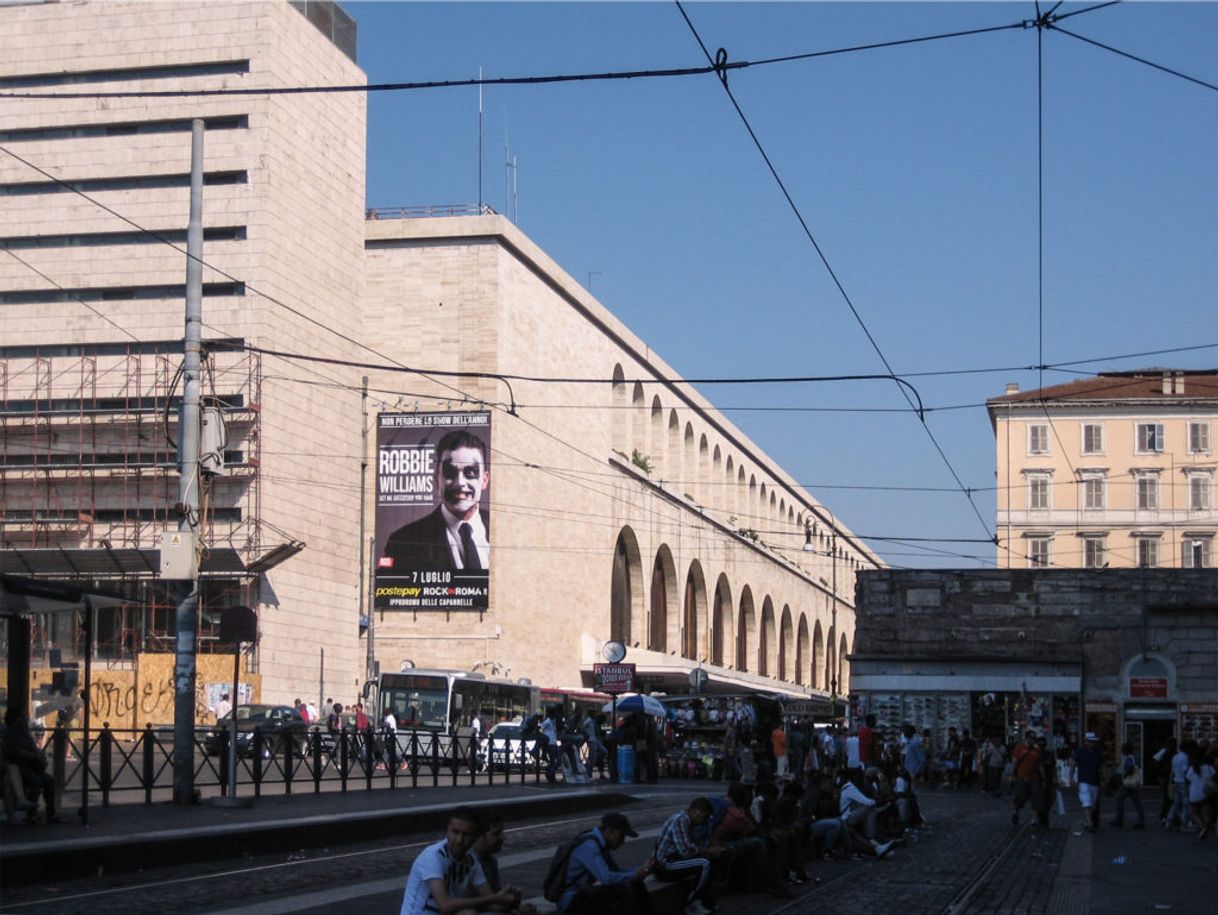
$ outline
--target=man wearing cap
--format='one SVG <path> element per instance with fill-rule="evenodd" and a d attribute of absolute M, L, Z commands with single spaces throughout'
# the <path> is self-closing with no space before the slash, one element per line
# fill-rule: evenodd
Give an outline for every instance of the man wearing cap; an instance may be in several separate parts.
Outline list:
<path fill-rule="evenodd" d="M 558 911 L 594 915 L 631 915 L 650 912 L 650 905 L 641 881 L 654 869 L 655 861 L 651 858 L 637 869 L 620 869 L 610 853 L 623 845 L 626 837 L 637 837 L 626 816 L 612 811 L 604 815 L 599 826 L 588 833 L 589 841 L 581 841 L 572 852 L 567 866 L 566 881 L 567 888 L 558 901 Z"/>
<path fill-rule="evenodd" d="M 1100 773 L 1102 763 L 1096 734 L 1088 731 L 1085 736 L 1085 743 L 1075 752 L 1075 761 L 1080 802 L 1083 809 L 1085 829 L 1090 832 L 1095 832 L 1099 824 L 1100 785 L 1101 781 Z"/>

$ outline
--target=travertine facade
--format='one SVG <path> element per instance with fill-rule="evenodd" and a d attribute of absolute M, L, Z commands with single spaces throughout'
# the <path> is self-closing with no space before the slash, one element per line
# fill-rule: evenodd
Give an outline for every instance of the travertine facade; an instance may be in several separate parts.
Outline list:
<path fill-rule="evenodd" d="M 1214 539 L 1218 526 L 1214 497 L 1215 467 L 1214 435 L 1218 430 L 1218 372 L 1146 370 L 1101 374 L 1097 377 L 1027 392 L 1012 391 L 987 403 L 997 445 L 997 525 L 1001 541 L 997 559 L 1002 567 L 1123 567 L 1208 568 L 1214 566 Z"/>
<path fill-rule="evenodd" d="M 364 220 L 365 100 L 363 93 L 97 98 L 105 91 L 360 84 L 365 76 L 348 56 L 288 2 L 146 3 L 94 2 L 0 7 L 0 92 L 94 93 L 90 99 L 0 99 L 0 143 L 24 159 L 0 156 L 0 237 L 16 257 L 0 255 L 4 536 L 14 556 L 80 548 L 102 564 L 116 551 L 155 548 L 157 534 L 175 525 L 174 400 L 183 329 L 183 252 L 187 212 L 191 117 L 205 117 L 204 337 L 290 353 L 380 364 L 383 354 L 415 368 L 595 379 L 591 384 L 522 380 L 450 379 L 451 388 L 422 377 L 213 347 L 203 388 L 228 414 L 228 468 L 209 485 L 204 529 L 213 560 L 227 548 L 248 565 L 287 541 L 304 541 L 304 552 L 253 577 L 223 569 L 208 574 L 202 631 L 212 633 L 210 611 L 242 600 L 258 608 L 262 699 L 353 698 L 367 672 L 360 623 L 361 374 L 370 375 L 370 426 L 377 411 L 494 405 L 491 501 L 495 557 L 488 612 L 378 616 L 374 649 L 383 671 L 402 663 L 481 669 L 556 687 L 586 682 L 603 642 L 619 638 L 650 683 L 672 690 L 700 663 L 716 689 L 760 688 L 806 695 L 848 692 L 854 572 L 880 562 L 840 523 L 507 220 L 497 216 Z M 120 665 L 129 649 L 166 650 L 170 615 L 161 593 L 141 622 L 115 621 L 107 643 Z M 124 586 L 157 590 L 151 569 Z"/>
<path fill-rule="evenodd" d="M 443 387 L 415 374 L 372 374 L 373 388 L 401 392 L 403 402 L 427 411 L 468 398 L 500 406 L 494 416 L 490 487 L 495 549 L 490 610 L 484 615 L 383 615 L 377 629 L 377 654 L 384 669 L 397 669 L 402 659 L 463 668 L 482 662 L 551 686 L 588 681 L 602 643 L 612 638 L 625 642 L 640 672 L 669 689 L 685 686 L 689 670 L 701 662 L 717 688 L 782 687 L 791 692 L 847 692 L 854 571 L 878 563 L 834 518 L 635 336 L 502 216 L 373 220 L 368 223 L 366 313 L 370 340 L 406 366 L 508 375 L 512 391 L 495 379 L 447 379 Z"/>

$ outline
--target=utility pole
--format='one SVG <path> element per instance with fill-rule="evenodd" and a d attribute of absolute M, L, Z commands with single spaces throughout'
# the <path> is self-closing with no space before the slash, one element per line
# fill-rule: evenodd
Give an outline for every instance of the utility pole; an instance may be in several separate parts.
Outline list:
<path fill-rule="evenodd" d="M 192 121 L 192 153 L 187 244 L 183 394 L 179 426 L 179 518 L 177 548 L 190 551 L 186 571 L 172 574 L 177 580 L 176 649 L 174 676 L 174 723 L 173 800 L 176 805 L 194 804 L 196 646 L 198 619 L 198 536 L 200 501 L 200 388 L 202 353 L 202 216 L 204 120 L 195 117 Z"/>
<path fill-rule="evenodd" d="M 366 681 L 375 678 L 375 615 L 371 606 L 366 603 L 366 594 L 368 589 L 365 583 L 365 577 L 368 573 L 366 519 L 366 485 L 368 465 L 368 375 L 362 376 L 361 407 L 362 444 L 361 451 L 360 505 L 360 548 L 359 611 L 361 620 L 366 618 Z"/>

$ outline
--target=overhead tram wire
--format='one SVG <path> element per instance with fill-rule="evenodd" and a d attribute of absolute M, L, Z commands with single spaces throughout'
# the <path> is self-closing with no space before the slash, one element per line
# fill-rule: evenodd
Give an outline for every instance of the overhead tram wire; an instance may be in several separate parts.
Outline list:
<path fill-rule="evenodd" d="M 1105 50 L 1122 57 L 1191 83 L 1213 91 L 1218 91 L 1218 84 L 1212 83 L 1160 64 L 1134 54 L 1127 52 L 1061 27 L 1054 22 L 1049 24 L 1048 28 L 1082 42 Z"/>
<path fill-rule="evenodd" d="M 716 73 L 724 90 L 783 195 L 834 284 L 890 376 L 898 377 L 831 265 L 785 185 L 731 90 L 725 70 L 717 69 Z M 971 491 L 965 485 L 923 417 L 919 415 L 922 426 L 949 472 L 966 498 L 979 523 L 989 537 L 996 538 L 973 499 Z M 726 51 L 720 49 L 718 58 L 713 58 L 685 10 L 681 0 L 674 0 L 682 16 L 709 62 L 717 64 L 726 62 Z M 908 392 L 902 387 L 902 395 L 912 408 L 913 404 Z"/>
<path fill-rule="evenodd" d="M 294 95 L 391 92 L 494 86 L 522 86 L 601 81 L 618 81 L 694 77 L 725 70 L 739 70 L 869 50 L 876 50 L 1024 28 L 1024 22 L 1007 24 L 850 46 L 841 48 L 797 53 L 750 61 L 727 62 L 721 65 L 712 62 L 709 66 L 513 77 L 375 83 L 316 86 L 237 87 L 188 90 L 123 90 L 80 92 L 0 92 L 0 98 L 31 99 L 100 99 Z"/>

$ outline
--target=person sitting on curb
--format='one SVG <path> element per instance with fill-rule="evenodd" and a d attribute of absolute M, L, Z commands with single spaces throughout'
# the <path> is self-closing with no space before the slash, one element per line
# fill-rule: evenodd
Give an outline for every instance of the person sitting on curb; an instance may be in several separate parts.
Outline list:
<path fill-rule="evenodd" d="M 58 821 L 55 806 L 55 780 L 47 771 L 47 758 L 45 752 L 38 748 L 30 731 L 28 714 L 24 708 L 11 704 L 6 710 L 4 720 L 5 728 L 1 755 L 6 765 L 16 765 L 19 771 L 25 795 L 32 799 L 41 791 L 46 807 L 46 819 L 48 823 Z M 36 822 L 36 805 L 26 811 L 27 822 Z"/>
<path fill-rule="evenodd" d="M 499 868 L 498 855 L 502 850 L 504 842 L 504 821 L 502 815 L 495 810 L 483 815 L 482 832 L 474 842 L 473 853 L 481 867 L 488 887 L 495 893 L 500 893 L 503 889 Z M 531 903 L 523 902 L 518 898 L 514 905 L 496 904 L 489 907 L 488 911 L 517 913 L 515 915 L 536 915 L 537 909 Z"/>
<path fill-rule="evenodd" d="M 746 784 L 734 783 L 727 789 L 727 798 L 729 802 L 711 836 L 711 849 L 724 849 L 730 862 L 729 881 L 745 891 L 761 890 L 778 897 L 785 898 L 790 895 L 789 890 L 772 876 L 772 856 L 767 855 L 767 840 L 761 827 L 749 814 L 753 792 Z"/>
<path fill-rule="evenodd" d="M 686 891 L 685 915 L 706 915 L 714 910 L 715 902 L 711 894 L 710 879 L 713 859 L 719 857 L 721 853 L 708 847 L 698 848 L 692 837 L 693 830 L 709 820 L 714 809 L 706 797 L 696 797 L 685 810 L 679 810 L 670 816 L 663 826 L 657 841 L 655 856 L 657 877 L 663 881 L 684 883 Z"/>
<path fill-rule="evenodd" d="M 567 866 L 564 891 L 558 902 L 559 912 L 583 915 L 633 915 L 651 912 L 650 902 L 642 882 L 654 869 L 655 861 L 650 859 L 637 869 L 620 869 L 610 853 L 622 846 L 627 837 L 637 837 L 626 816 L 615 811 L 603 815 L 600 826 L 588 832 L 588 841 L 582 841 L 572 851 Z"/>
<path fill-rule="evenodd" d="M 445 838 L 425 848 L 412 864 L 405 888 L 400 915 L 425 915 L 430 912 L 445 915 L 471 915 L 501 906 L 510 909 L 518 904 L 522 895 L 519 889 L 510 885 L 495 893 L 487 883 L 485 874 L 472 848 L 483 827 L 479 815 L 469 807 L 457 807 L 449 816 Z"/>
<path fill-rule="evenodd" d="M 882 843 L 876 841 L 877 817 L 877 802 L 863 791 L 863 772 L 854 769 L 848 779 L 842 786 L 839 799 L 839 810 L 844 829 L 842 835 L 849 851 L 854 854 L 857 842 L 880 858 L 886 856 L 895 844 L 891 841 Z"/>

